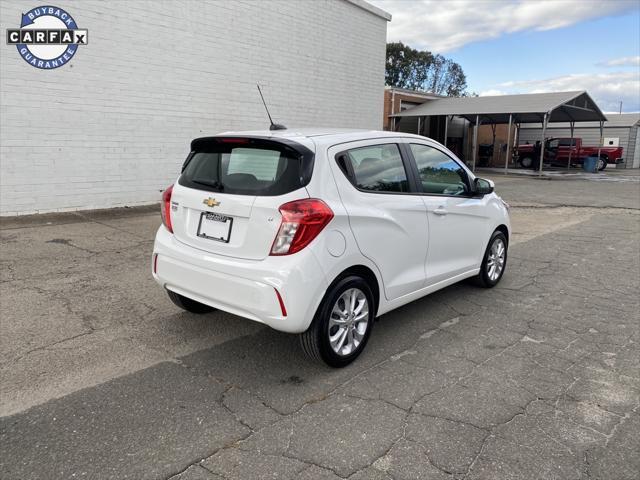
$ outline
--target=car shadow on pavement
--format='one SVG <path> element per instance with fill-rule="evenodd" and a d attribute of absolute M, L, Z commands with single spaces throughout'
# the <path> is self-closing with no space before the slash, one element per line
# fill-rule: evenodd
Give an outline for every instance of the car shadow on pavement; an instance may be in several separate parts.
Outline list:
<path fill-rule="evenodd" d="M 323 400 L 350 381 L 414 344 L 423 332 L 434 329 L 457 313 L 446 304 L 469 287 L 460 284 L 396 310 L 376 322 L 370 344 L 356 362 L 343 369 L 333 369 L 307 360 L 300 349 L 297 336 L 281 333 L 265 327 L 257 331 L 170 361 L 165 361 L 141 370 L 33 407 L 14 415 L 0 418 L 0 478 L 69 478 L 83 474 L 93 478 L 168 478 L 225 446 L 246 438 L 256 429 L 272 424 L 307 405 Z M 218 312 L 207 316 L 176 315 L 177 329 L 183 336 L 201 335 L 205 321 L 222 321 L 230 328 L 235 328 L 228 320 L 235 320 L 238 331 L 245 332 L 244 320 Z M 14 459 L 9 463 L 3 462 L 2 458 Z"/>
<path fill-rule="evenodd" d="M 448 303 L 465 296 L 464 291 L 478 289 L 465 283 L 459 283 L 379 317 L 376 322 L 366 349 L 354 363 L 342 369 L 334 369 L 307 359 L 300 348 L 298 336 L 279 332 L 266 327 L 253 334 L 243 336 L 180 358 L 181 363 L 194 371 L 230 385 L 235 385 L 254 395 L 279 412 L 285 414 L 291 413 L 310 401 L 322 399 L 345 382 L 414 344 L 421 334 L 436 328 L 442 323 L 460 314 Z M 235 317 L 240 323 L 246 320 Z"/>

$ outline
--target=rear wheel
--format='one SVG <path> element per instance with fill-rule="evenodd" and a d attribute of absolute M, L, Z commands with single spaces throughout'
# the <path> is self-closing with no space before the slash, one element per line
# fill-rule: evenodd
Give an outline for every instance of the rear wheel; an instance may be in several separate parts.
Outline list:
<path fill-rule="evenodd" d="M 505 235 L 497 229 L 493 234 L 488 244 L 483 260 L 480 271 L 477 277 L 477 283 L 481 286 L 488 288 L 494 287 L 501 279 L 506 267 L 507 259 L 507 240 Z"/>
<path fill-rule="evenodd" d="M 201 303 L 176 293 L 170 290 L 167 290 L 168 295 L 171 300 L 174 304 L 182 309 L 192 313 L 200 314 L 208 313 L 216 309 L 212 307 Z"/>
<path fill-rule="evenodd" d="M 606 156 L 600 156 L 599 161 L 598 159 L 597 170 L 599 171 L 604 171 L 608 164 L 608 160 Z"/>
<path fill-rule="evenodd" d="M 324 297 L 308 330 L 300 335 L 301 347 L 308 357 L 316 361 L 321 361 L 332 367 L 343 367 L 354 361 L 358 357 L 365 347 L 372 329 L 374 317 L 374 299 L 370 288 L 366 281 L 357 276 L 348 276 L 338 281 L 330 287 Z"/>

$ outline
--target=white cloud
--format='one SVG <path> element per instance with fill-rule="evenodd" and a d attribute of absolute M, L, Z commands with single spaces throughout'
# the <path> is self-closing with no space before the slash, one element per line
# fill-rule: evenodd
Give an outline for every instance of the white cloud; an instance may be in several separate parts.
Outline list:
<path fill-rule="evenodd" d="M 497 84 L 493 88 L 481 93 L 482 95 L 537 93 L 567 91 L 586 90 L 592 97 L 603 111 L 618 111 L 620 101 L 623 101 L 623 111 L 640 111 L 640 72 L 615 72 L 599 74 L 575 74 L 543 79 L 504 82 Z"/>
<path fill-rule="evenodd" d="M 510 93 L 503 90 L 497 89 L 489 89 L 487 90 L 479 92 L 479 96 L 493 96 L 506 95 Z"/>
<path fill-rule="evenodd" d="M 603 66 L 610 67 L 633 66 L 640 66 L 640 56 L 631 56 L 627 57 L 624 57 L 613 59 L 599 63 L 598 65 Z"/>
<path fill-rule="evenodd" d="M 392 14 L 393 18 L 388 27 L 388 41 L 401 41 L 415 48 L 427 49 L 436 53 L 444 53 L 474 42 L 500 37 L 505 34 L 530 30 L 550 30 L 568 26 L 585 20 L 617 14 L 637 8 L 637 0 L 611 0 L 596 2 L 581 0 L 556 0 L 550 1 L 530 0 L 429 0 L 369 0 L 370 2 Z"/>

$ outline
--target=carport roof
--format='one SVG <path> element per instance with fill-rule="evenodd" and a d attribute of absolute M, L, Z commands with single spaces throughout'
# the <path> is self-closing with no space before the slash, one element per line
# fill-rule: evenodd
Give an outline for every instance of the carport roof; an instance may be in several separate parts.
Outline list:
<path fill-rule="evenodd" d="M 621 114 L 613 113 L 607 113 L 607 120 L 604 125 L 604 128 L 615 128 L 624 127 L 628 128 L 636 125 L 640 125 L 640 113 L 625 113 Z M 585 122 L 580 124 L 580 128 L 599 128 L 599 122 Z M 540 127 L 539 123 L 534 124 L 522 124 L 521 129 L 539 129 Z M 570 127 L 569 123 L 564 122 L 560 123 L 556 123 L 552 128 L 568 128 Z"/>
<path fill-rule="evenodd" d="M 484 123 L 508 123 L 510 114 L 513 114 L 513 121 L 521 123 L 535 123 L 542 122 L 545 113 L 550 113 L 548 122 L 562 122 L 607 121 L 606 117 L 586 91 L 544 93 L 475 97 L 444 98 L 431 101 L 395 114 L 394 117 L 415 117 L 445 115 L 461 116 L 474 123 L 478 115 Z"/>

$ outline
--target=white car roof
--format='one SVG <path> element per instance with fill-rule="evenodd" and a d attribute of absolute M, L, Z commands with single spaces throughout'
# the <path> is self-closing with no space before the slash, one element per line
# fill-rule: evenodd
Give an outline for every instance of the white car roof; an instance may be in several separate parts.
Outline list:
<path fill-rule="evenodd" d="M 400 137 L 415 138 L 425 140 L 426 137 L 399 132 L 356 129 L 322 128 L 290 128 L 292 129 L 280 130 L 230 131 L 221 133 L 216 136 L 254 136 L 280 138 L 287 138 L 293 140 L 297 140 L 311 138 L 317 143 L 339 143 L 377 138 L 396 138 Z"/>
<path fill-rule="evenodd" d="M 328 147 L 343 143 L 372 139 L 389 138 L 410 138 L 426 142 L 447 150 L 444 146 L 431 138 L 419 135 L 401 132 L 360 129 L 332 128 L 288 128 L 284 130 L 229 131 L 220 133 L 214 136 L 233 136 L 285 138 L 295 141 L 315 150 L 314 147 Z M 476 177 L 464 163 L 460 161 L 460 163 L 470 176 L 472 178 Z M 449 152 L 454 156 L 453 152 Z"/>

